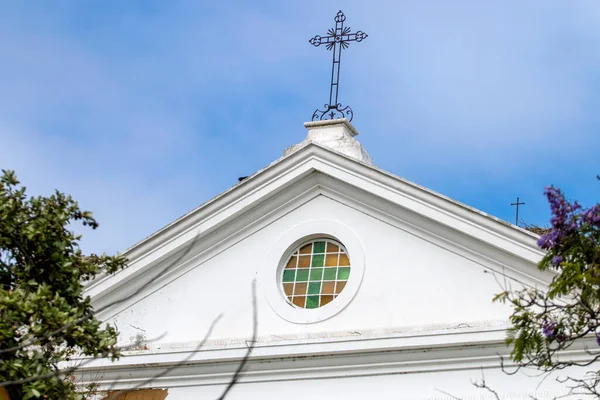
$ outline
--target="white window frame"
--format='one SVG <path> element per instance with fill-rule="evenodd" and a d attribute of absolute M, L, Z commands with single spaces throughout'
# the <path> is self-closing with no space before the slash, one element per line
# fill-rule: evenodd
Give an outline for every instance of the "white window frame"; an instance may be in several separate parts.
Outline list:
<path fill-rule="evenodd" d="M 332 317 L 342 311 L 353 299 L 361 286 L 365 268 L 365 255 L 364 248 L 358 236 L 349 227 L 335 220 L 323 219 L 317 219 L 300 223 L 281 235 L 275 242 L 268 254 L 259 277 L 264 290 L 267 301 L 274 312 L 282 318 L 292 323 L 305 324 L 319 322 Z M 346 248 L 350 261 L 350 275 L 346 285 L 340 294 L 332 301 L 324 306 L 312 309 L 307 309 L 293 306 L 288 302 L 281 283 L 282 272 L 289 257 L 294 250 L 303 243 L 318 238 L 330 238 L 339 242 Z"/>

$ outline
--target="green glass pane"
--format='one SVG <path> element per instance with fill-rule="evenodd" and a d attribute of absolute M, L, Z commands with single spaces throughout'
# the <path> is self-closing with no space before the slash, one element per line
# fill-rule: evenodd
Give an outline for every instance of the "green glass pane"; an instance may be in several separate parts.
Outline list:
<path fill-rule="evenodd" d="M 325 267 L 324 272 L 323 280 L 335 280 L 336 278 L 336 268 L 326 268 Z"/>
<path fill-rule="evenodd" d="M 350 267 L 339 267 L 338 270 L 337 279 L 340 280 L 346 280 L 349 278 L 350 272 Z"/>
<path fill-rule="evenodd" d="M 320 255 L 313 255 L 312 257 L 312 261 L 311 266 L 314 267 L 323 267 L 324 265 L 324 258 L 325 258 L 324 254 Z"/>
<path fill-rule="evenodd" d="M 300 282 L 304 282 L 308 281 L 309 271 L 308 269 L 299 269 L 297 270 L 296 281 Z"/>
<path fill-rule="evenodd" d="M 324 253 L 325 251 L 325 242 L 314 242 L 313 247 L 313 253 Z"/>
<path fill-rule="evenodd" d="M 308 293 L 309 295 L 314 294 L 320 294 L 321 288 L 321 283 L 319 282 L 310 282 L 308 288 Z"/>
<path fill-rule="evenodd" d="M 306 302 L 306 308 L 310 309 L 311 308 L 318 308 L 319 306 L 319 296 L 308 296 Z"/>
<path fill-rule="evenodd" d="M 282 281 L 285 282 L 294 282 L 295 274 L 295 270 L 284 270 L 283 275 Z"/>
<path fill-rule="evenodd" d="M 321 281 L 323 276 L 323 268 L 311 268 L 310 273 L 310 280 L 313 281 Z"/>

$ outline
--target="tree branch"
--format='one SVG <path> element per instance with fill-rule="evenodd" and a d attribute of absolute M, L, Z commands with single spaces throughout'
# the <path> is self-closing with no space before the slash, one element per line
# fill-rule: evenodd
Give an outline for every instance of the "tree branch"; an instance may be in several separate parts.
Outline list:
<path fill-rule="evenodd" d="M 90 314 L 84 316 L 74 321 L 44 335 L 40 337 L 27 340 L 19 345 L 5 349 L 0 349 L 0 355 L 7 353 L 14 352 L 43 341 L 47 340 L 79 324 L 101 312 L 106 310 L 114 306 L 122 303 L 130 299 L 132 295 L 127 296 L 116 300 L 97 310 L 93 310 Z M 151 279 L 149 281 L 142 285 L 138 292 L 142 291 L 152 284 L 155 280 L 181 261 L 185 257 L 186 257 L 199 239 L 199 235 L 196 236 L 193 241 L 181 255 L 177 259 L 170 263 L 169 263 L 162 269 Z"/>
<path fill-rule="evenodd" d="M 227 394 L 230 390 L 237 382 L 248 360 L 251 353 L 254 348 L 256 340 L 258 319 L 257 314 L 256 286 L 256 281 L 253 279 L 252 286 L 252 294 L 253 316 L 253 321 L 252 338 L 250 344 L 244 357 L 242 361 L 235 372 L 231 380 L 218 400 L 224 400 Z"/>

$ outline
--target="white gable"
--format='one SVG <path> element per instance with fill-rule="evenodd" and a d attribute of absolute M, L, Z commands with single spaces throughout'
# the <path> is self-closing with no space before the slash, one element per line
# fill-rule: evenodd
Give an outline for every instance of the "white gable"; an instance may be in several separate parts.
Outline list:
<path fill-rule="evenodd" d="M 243 354 L 252 331 L 252 281 L 257 283 L 258 340 L 246 382 L 383 375 L 416 372 L 466 369 L 464 358 L 472 358 L 462 386 L 452 386 L 463 394 L 472 389 L 468 378 L 477 378 L 478 367 L 498 365 L 497 353 L 506 354 L 503 342 L 509 308 L 490 301 L 503 285 L 543 285 L 552 278 L 535 267 L 542 254 L 535 245 L 535 235 L 310 141 L 210 202 L 188 214 L 126 252 L 131 264 L 126 270 L 93 283 L 87 290 L 98 309 L 117 302 L 99 315 L 119 329 L 124 345 L 140 335 L 151 341 L 146 348 L 123 360 L 99 369 L 108 383 L 125 369 L 146 376 L 134 366 L 142 364 L 168 365 L 189 354 L 188 367 L 161 379 L 159 387 L 205 385 L 204 394 L 213 394 L 225 383 Z M 327 236 L 346 244 L 353 270 L 342 295 L 318 310 L 296 309 L 287 303 L 279 283 L 282 265 L 292 248 L 306 238 Z M 219 319 L 200 352 L 193 351 L 218 315 Z M 451 373 L 439 379 L 454 383 Z M 180 392 L 180 398 L 200 392 Z M 134 381 L 122 383 L 122 387 L 130 387 Z M 306 356 L 317 357 L 308 363 Z M 256 386 L 244 393 L 258 391 Z"/>
<path fill-rule="evenodd" d="M 164 341 L 177 343 L 198 340 L 198 336 L 219 313 L 224 315 L 213 331 L 213 338 L 244 338 L 250 334 L 252 309 L 250 288 L 252 280 L 257 279 L 258 293 L 259 335 L 274 339 L 325 335 L 338 332 L 382 330 L 393 328 L 449 329 L 453 326 L 475 325 L 503 319 L 508 315 L 501 306 L 491 304 L 492 296 L 501 290 L 492 273 L 495 266 L 470 259 L 455 249 L 444 247 L 425 237 L 420 237 L 406 230 L 401 221 L 392 224 L 373 211 L 355 204 L 344 204 L 337 195 L 316 190 L 304 201 L 296 201 L 291 210 L 275 217 L 261 229 L 226 245 L 215 254 L 191 263 L 186 272 L 170 280 L 159 280 L 145 296 L 134 296 L 134 304 L 127 305 L 109 320 L 122 332 L 124 340 L 134 336 L 142 328 L 148 338 L 157 337 L 166 332 Z M 352 229 L 361 242 L 366 256 L 364 275 L 359 290 L 344 310 L 327 320 L 311 324 L 292 323 L 280 317 L 269 305 L 264 291 L 274 283 L 275 275 L 267 273 L 269 269 L 277 270 L 278 265 L 268 258 L 274 243 L 289 229 L 304 222 L 319 219 L 338 221 Z"/>

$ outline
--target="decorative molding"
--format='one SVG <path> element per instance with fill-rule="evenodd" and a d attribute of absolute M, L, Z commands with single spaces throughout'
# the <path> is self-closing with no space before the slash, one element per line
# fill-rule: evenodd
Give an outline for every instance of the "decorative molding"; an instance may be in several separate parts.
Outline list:
<path fill-rule="evenodd" d="M 552 276 L 536 270 L 535 263 L 544 255 L 535 245 L 534 235 L 411 183 L 314 144 L 310 144 L 295 153 L 278 161 L 195 210 L 133 247 L 124 254 L 130 259 L 130 264 L 125 270 L 91 283 L 86 291 L 97 309 L 108 304 L 118 296 L 136 293 L 150 281 L 165 263 L 178 258 L 183 252 L 190 252 L 161 277 L 159 282 L 152 283 L 148 288 L 155 289 L 166 284 L 239 240 L 241 236 L 247 235 L 297 207 L 332 186 L 331 192 L 343 193 L 346 202 L 354 198 L 369 199 L 371 212 L 377 204 L 385 204 L 389 216 L 391 209 L 404 214 L 401 221 L 394 215 L 395 222 L 408 226 L 420 236 L 429 231 L 434 232 L 434 237 L 453 244 L 454 237 L 460 238 L 459 248 L 472 253 L 469 248 L 475 248 L 491 261 L 500 254 L 507 260 L 516 261 L 517 267 L 540 282 L 548 282 Z M 489 254 L 490 248 L 495 250 L 492 258 Z"/>
<path fill-rule="evenodd" d="M 456 332 L 434 333 L 407 336 L 395 335 L 373 338 L 358 337 L 342 339 L 324 339 L 291 343 L 257 343 L 240 383 L 284 381 L 431 372 L 500 368 L 500 355 L 506 358 L 505 367 L 510 368 L 514 364 L 507 358 L 509 350 L 504 343 L 505 329 L 476 330 L 459 328 Z M 126 389 L 153 378 L 150 386 L 164 388 L 207 385 L 221 385 L 228 382 L 246 352 L 244 344 L 226 347 L 212 346 L 201 350 L 191 349 L 157 353 L 149 351 L 126 355 L 114 362 L 104 359 L 94 360 L 78 370 L 80 386 L 94 381 L 102 387 L 112 385 L 114 389 Z M 563 355 L 576 360 L 583 360 L 590 356 L 585 351 L 586 346 L 593 346 L 595 342 L 592 338 L 579 344 Z M 154 379 L 159 374 L 165 374 Z"/>
<path fill-rule="evenodd" d="M 553 273 L 533 268 L 531 262 L 506 251 L 500 247 L 492 246 L 485 242 L 474 241 L 472 237 L 402 208 L 395 207 L 386 200 L 368 193 L 354 190 L 350 193 L 346 183 L 321 174 L 319 178 L 321 194 L 341 204 L 345 205 L 428 242 L 460 256 L 496 273 L 502 279 L 506 278 L 529 286 L 546 285 L 551 281 Z"/>
<path fill-rule="evenodd" d="M 351 123 L 345 117 L 340 119 L 330 120 L 324 120 L 305 122 L 304 127 L 308 129 L 318 127 L 325 127 L 329 126 L 342 125 L 346 127 L 350 132 L 352 137 L 357 136 L 359 133 Z"/>

